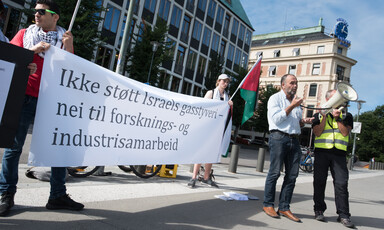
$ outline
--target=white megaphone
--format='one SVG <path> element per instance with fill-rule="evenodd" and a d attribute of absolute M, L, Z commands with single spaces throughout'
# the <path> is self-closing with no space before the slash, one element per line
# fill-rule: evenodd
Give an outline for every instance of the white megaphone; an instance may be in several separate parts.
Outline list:
<path fill-rule="evenodd" d="M 344 82 L 338 82 L 336 86 L 336 91 L 334 95 L 324 104 L 320 107 L 325 110 L 327 114 L 328 113 L 334 109 L 338 108 L 341 105 L 348 101 L 355 101 L 358 99 L 358 95 L 356 91 L 352 88 L 352 86 Z"/>

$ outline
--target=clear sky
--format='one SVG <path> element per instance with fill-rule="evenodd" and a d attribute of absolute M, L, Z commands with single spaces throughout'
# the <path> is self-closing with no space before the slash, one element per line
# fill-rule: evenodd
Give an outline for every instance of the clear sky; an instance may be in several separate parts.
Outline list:
<path fill-rule="evenodd" d="M 367 101 L 362 106 L 360 113 L 373 110 L 380 105 L 384 105 L 384 86 L 383 82 L 384 76 L 384 1 L 380 0 L 271 0 L 240 0 L 254 29 L 254 35 L 261 34 L 284 31 L 293 28 L 304 28 L 317 26 L 320 18 L 323 18 L 323 23 L 326 33 L 330 33 L 333 29 L 337 18 L 343 18 L 349 23 L 347 40 L 351 41 L 351 47 L 349 48 L 347 56 L 357 61 L 356 65 L 352 67 L 351 76 L 351 83 L 353 87 L 357 92 L 360 100 Z M 357 103 L 350 103 L 349 111 L 355 116 L 357 113 Z"/>

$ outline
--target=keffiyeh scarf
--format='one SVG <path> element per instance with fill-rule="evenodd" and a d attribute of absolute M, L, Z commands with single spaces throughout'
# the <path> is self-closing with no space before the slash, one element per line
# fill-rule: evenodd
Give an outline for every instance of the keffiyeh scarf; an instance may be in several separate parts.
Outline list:
<path fill-rule="evenodd" d="M 26 30 L 24 35 L 23 42 L 24 48 L 28 49 L 32 47 L 42 41 L 50 44 L 57 47 L 61 48 L 62 44 L 62 37 L 66 30 L 60 26 L 56 26 L 56 31 L 52 31 L 44 32 L 42 28 L 34 24 L 29 26 Z M 44 58 L 45 53 L 43 52 L 42 52 L 38 54 L 40 57 Z"/>
<path fill-rule="evenodd" d="M 218 87 L 214 89 L 213 93 L 213 97 L 212 99 L 220 100 L 220 93 Z M 228 101 L 229 100 L 228 95 L 226 91 L 224 91 L 224 101 Z"/>

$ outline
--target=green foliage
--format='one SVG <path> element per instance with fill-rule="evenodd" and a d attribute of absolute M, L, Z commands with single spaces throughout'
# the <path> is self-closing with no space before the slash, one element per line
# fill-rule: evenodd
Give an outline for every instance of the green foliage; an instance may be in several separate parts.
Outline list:
<path fill-rule="evenodd" d="M 160 81 L 158 77 L 159 69 L 160 64 L 164 61 L 171 60 L 171 58 L 169 55 L 172 48 L 166 41 L 166 35 L 168 28 L 164 20 L 158 20 L 152 32 L 151 26 L 147 25 L 143 27 L 139 27 L 139 32 L 133 36 L 134 48 L 130 51 L 128 51 L 128 63 L 127 70 L 129 73 L 130 78 L 137 80 L 141 82 L 147 82 L 149 70 L 150 74 L 149 81 L 150 85 L 162 85 L 165 83 Z M 154 53 L 152 50 L 153 46 L 150 42 L 155 41 L 159 43 L 158 49 Z M 153 60 L 151 70 L 150 67 L 152 58 L 153 56 Z"/>
<path fill-rule="evenodd" d="M 98 30 L 98 24 L 101 19 L 100 14 L 102 10 L 103 10 L 99 4 L 97 4 L 98 0 L 88 0 L 81 2 L 73 27 L 71 32 L 72 32 L 74 39 L 74 44 L 75 54 L 88 60 L 94 59 L 94 51 L 97 46 L 102 42 L 100 39 L 100 33 Z M 61 14 L 59 20 L 57 24 L 68 30 L 77 1 L 78 0 L 55 0 L 60 7 Z"/>
<path fill-rule="evenodd" d="M 356 155 L 358 155 L 360 160 L 365 161 L 369 161 L 373 156 L 376 161 L 384 162 L 384 143 L 383 139 L 384 135 L 384 105 L 378 107 L 373 111 L 369 111 L 362 114 L 359 118 L 359 122 L 362 122 L 361 134 L 357 134 L 356 143 L 356 147 L 355 151 Z M 353 141 L 353 138 L 350 139 Z"/>
<path fill-rule="evenodd" d="M 211 56 L 211 60 L 210 60 L 208 65 L 207 76 L 205 79 L 205 92 L 203 91 L 204 95 L 206 92 L 207 91 L 213 89 L 216 87 L 216 82 L 218 77 L 222 72 L 224 62 L 222 58 L 218 55 L 216 54 L 212 54 Z"/>

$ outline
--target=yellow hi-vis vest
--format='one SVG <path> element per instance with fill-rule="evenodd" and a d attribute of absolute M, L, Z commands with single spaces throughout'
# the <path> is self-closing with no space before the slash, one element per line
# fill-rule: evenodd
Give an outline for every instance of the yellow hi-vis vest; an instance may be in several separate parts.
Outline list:
<path fill-rule="evenodd" d="M 338 125 L 335 119 L 328 115 L 326 117 L 326 124 L 322 133 L 319 137 L 315 137 L 314 145 L 315 147 L 316 148 L 331 149 L 334 147 L 341 150 L 347 151 L 347 148 L 349 139 L 349 135 L 345 136 L 343 136 L 338 128 Z M 320 123 L 324 118 L 323 116 L 320 120 Z"/>

